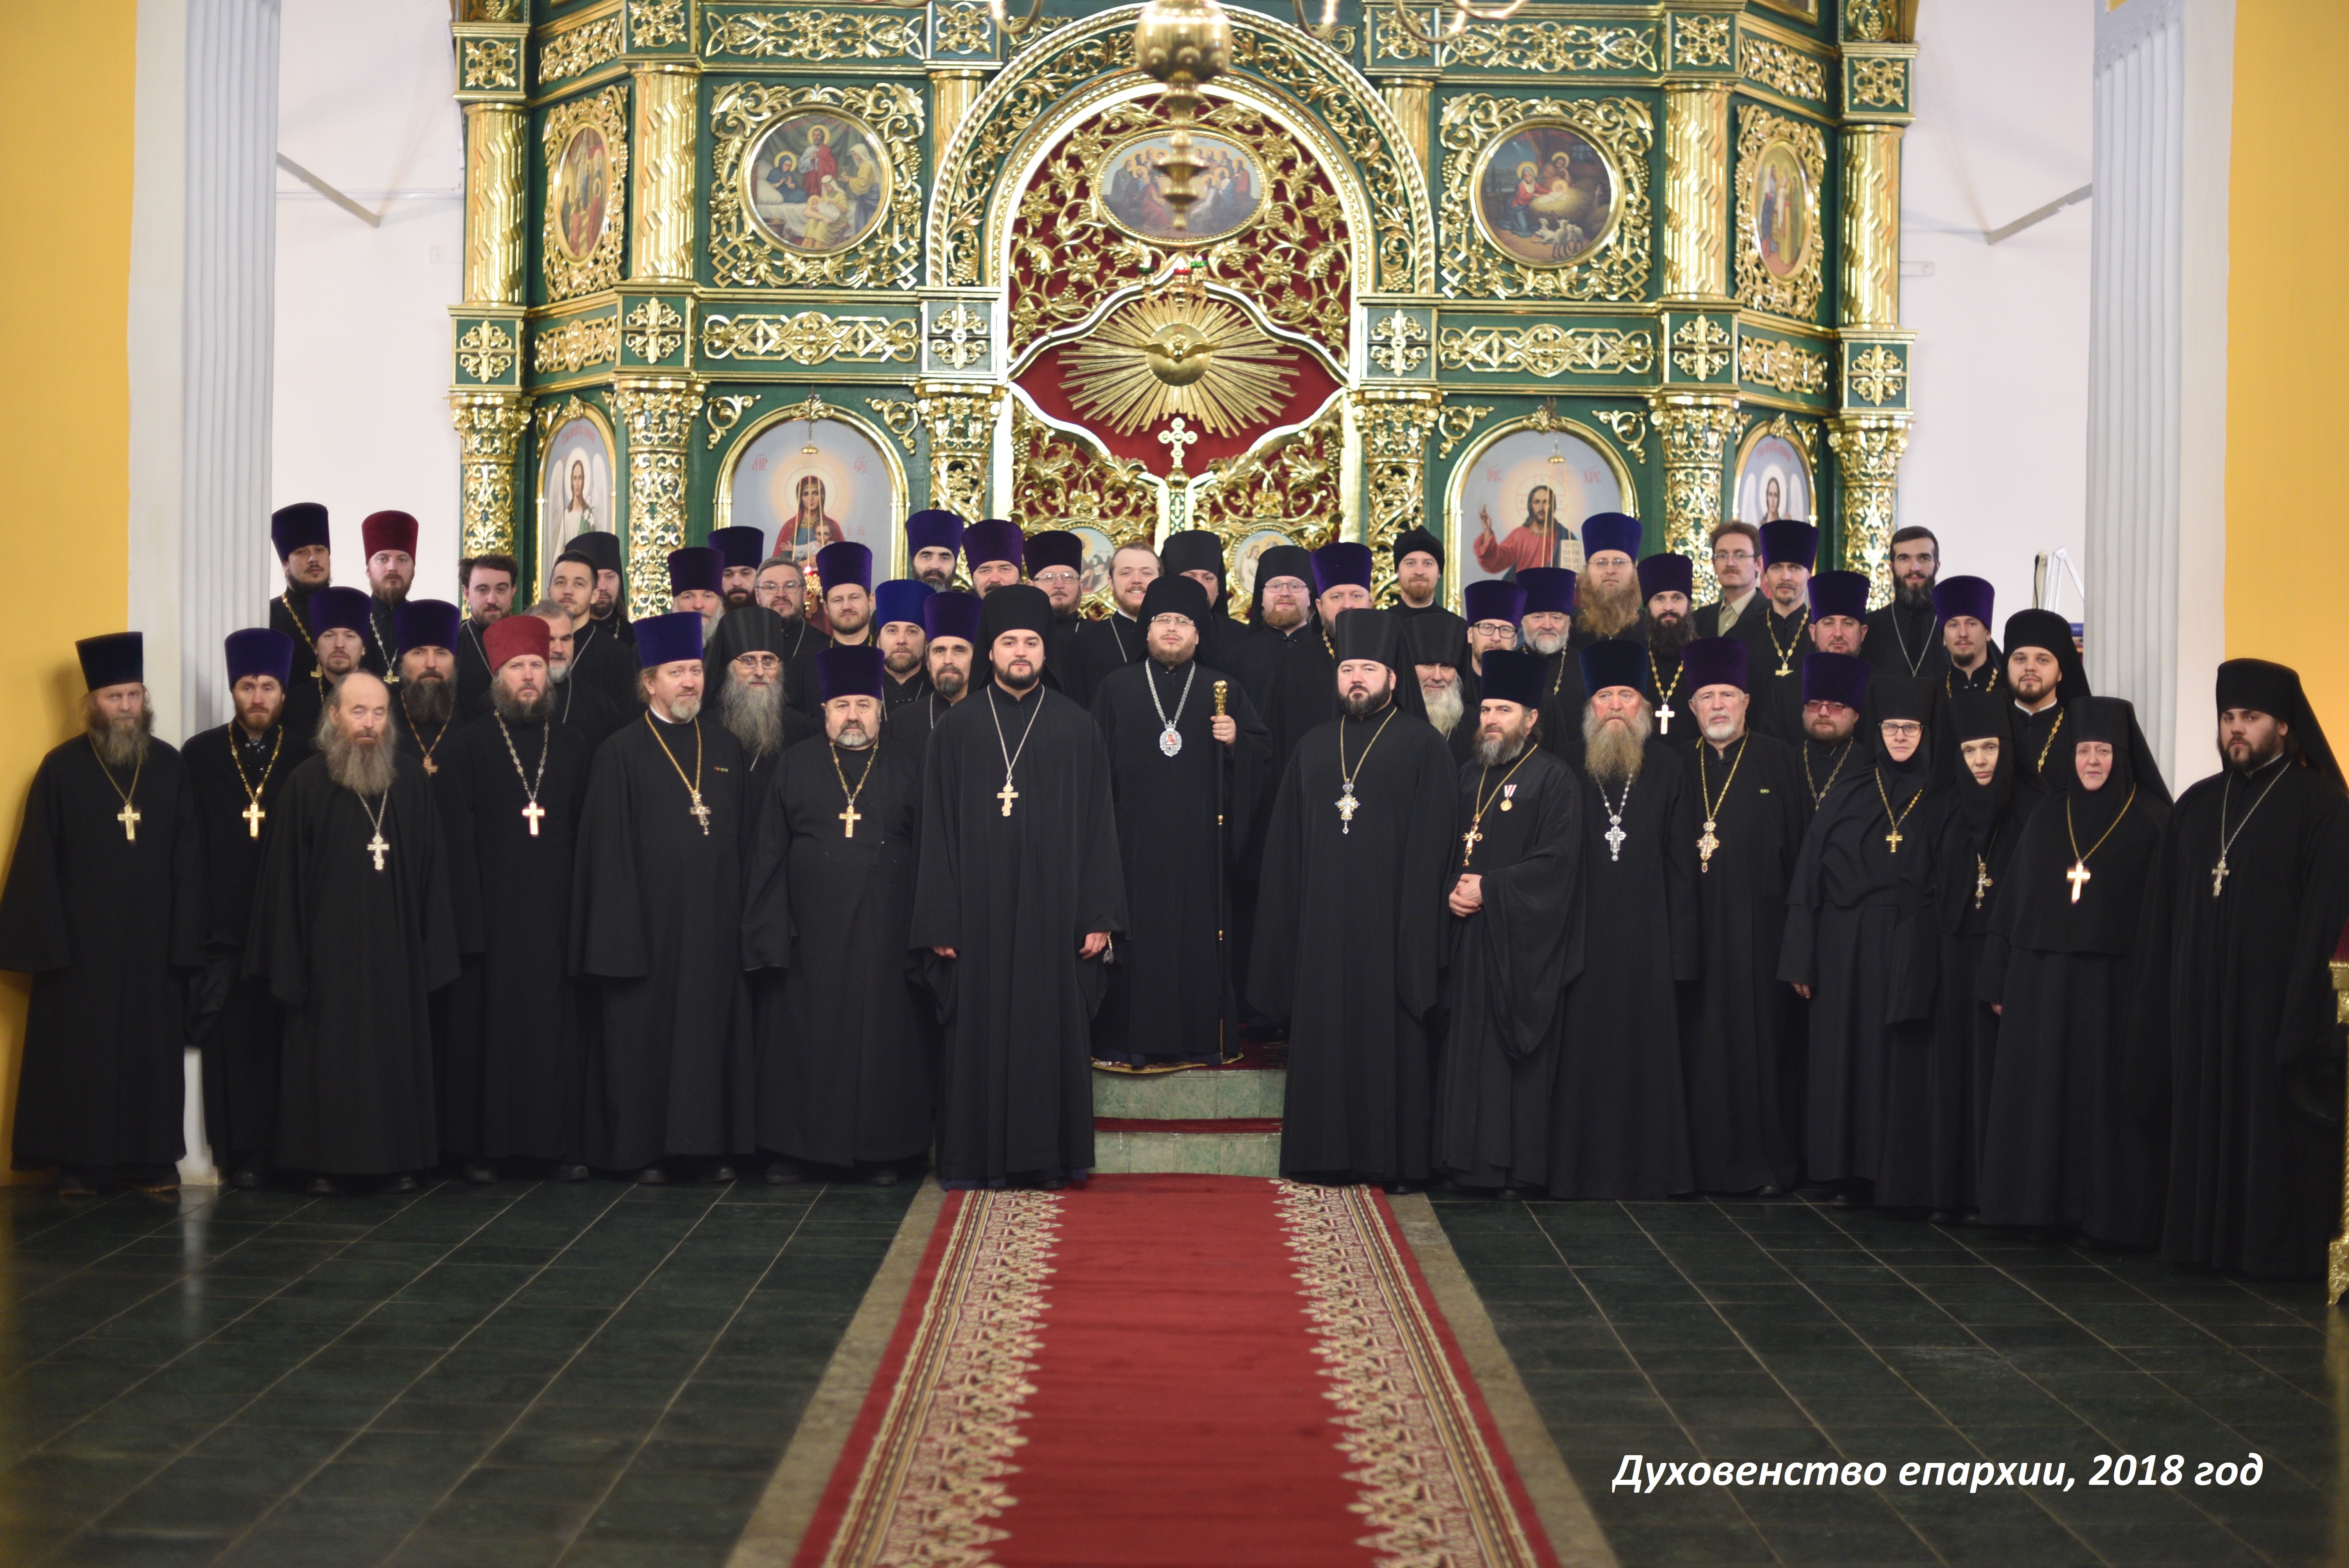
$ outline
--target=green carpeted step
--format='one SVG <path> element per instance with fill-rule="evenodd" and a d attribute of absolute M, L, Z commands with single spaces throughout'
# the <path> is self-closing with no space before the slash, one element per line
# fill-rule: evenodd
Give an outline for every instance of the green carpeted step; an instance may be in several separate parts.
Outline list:
<path fill-rule="evenodd" d="M 1164 1132 L 1122 1130 L 1095 1132 L 1095 1171 L 1112 1173 L 1183 1173 L 1267 1177 L 1278 1176 L 1280 1136 L 1278 1132 Z"/>
<path fill-rule="evenodd" d="M 1162 1120 L 1186 1120 L 1277 1118 L 1282 1114 L 1286 1073 L 1279 1069 L 1217 1069 L 1143 1077 L 1096 1071 L 1093 1075 L 1095 1116 Z"/>

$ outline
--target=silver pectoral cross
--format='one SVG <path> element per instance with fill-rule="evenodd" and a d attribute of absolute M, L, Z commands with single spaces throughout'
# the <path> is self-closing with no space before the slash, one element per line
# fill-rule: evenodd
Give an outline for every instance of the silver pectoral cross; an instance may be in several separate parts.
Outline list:
<path fill-rule="evenodd" d="M 2085 883 L 2091 880 L 2092 874 L 2083 861 L 2076 863 L 2064 873 L 2071 884 L 2070 902 L 2075 904 L 2080 901 Z"/>
<path fill-rule="evenodd" d="M 529 834 L 533 837 L 539 837 L 541 820 L 548 813 L 533 799 L 520 812 L 527 820 Z"/>
<path fill-rule="evenodd" d="M 1609 813 L 1610 827 L 1607 833 L 1602 836 L 1609 844 L 1610 851 L 1610 861 L 1619 861 L 1619 851 L 1622 845 L 1629 838 L 1620 826 L 1621 820 L 1619 814 Z"/>
<path fill-rule="evenodd" d="M 1659 732 L 1668 738 L 1671 720 L 1673 716 L 1672 708 L 1668 702 L 1660 706 L 1657 715 Z"/>
<path fill-rule="evenodd" d="M 1360 802 L 1355 799 L 1350 780 L 1341 784 L 1341 796 L 1335 803 L 1340 816 L 1343 833 L 1350 834 L 1352 817 L 1360 807 Z"/>
<path fill-rule="evenodd" d="M 2224 881 L 2230 871 L 2223 855 L 2215 864 L 2212 875 L 2212 894 L 2214 898 L 2221 895 Z"/>
<path fill-rule="evenodd" d="M 1019 792 L 1016 789 L 1010 778 L 1007 777 L 1004 786 L 997 793 L 997 798 L 1001 803 L 1001 815 L 1007 818 L 1011 814 L 1013 802 L 1019 798 Z"/>
<path fill-rule="evenodd" d="M 378 828 L 366 848 L 373 858 L 373 868 L 378 873 L 385 870 L 385 855 L 391 848 Z"/>
<path fill-rule="evenodd" d="M 126 841 L 136 842 L 136 824 L 141 820 L 141 815 L 129 801 L 126 800 L 120 812 L 117 813 L 116 820 L 125 827 Z"/>

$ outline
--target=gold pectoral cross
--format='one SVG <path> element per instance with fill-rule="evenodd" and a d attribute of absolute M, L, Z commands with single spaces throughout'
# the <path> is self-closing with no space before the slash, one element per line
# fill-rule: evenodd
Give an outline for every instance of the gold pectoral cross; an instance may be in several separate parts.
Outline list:
<path fill-rule="evenodd" d="M 863 820 L 863 814 L 857 812 L 854 800 L 848 801 L 845 810 L 837 818 L 844 822 L 844 838 L 853 839 L 856 822 Z"/>
<path fill-rule="evenodd" d="M 708 836 L 710 810 L 703 801 L 699 790 L 690 790 L 692 803 L 688 810 L 699 823 L 703 835 Z"/>
<path fill-rule="evenodd" d="M 2080 901 L 2085 883 L 2092 879 L 2092 873 L 2083 861 L 2077 862 L 2064 873 L 2071 884 L 2070 902 L 2075 904 Z"/>
<path fill-rule="evenodd" d="M 248 826 L 250 839 L 257 840 L 260 834 L 262 823 L 267 814 L 260 806 L 257 796 L 251 799 L 245 810 L 240 814 Z"/>
<path fill-rule="evenodd" d="M 998 791 L 996 797 L 1001 803 L 1001 815 L 1007 819 L 1011 813 L 1013 802 L 1019 798 L 1019 793 L 1016 789 L 1011 779 L 1008 775 L 1003 788 Z"/>
<path fill-rule="evenodd" d="M 1361 805 L 1354 796 L 1350 781 L 1341 786 L 1341 796 L 1335 803 L 1341 819 L 1342 831 L 1347 834 L 1350 834 L 1350 821 Z"/>
<path fill-rule="evenodd" d="M 1464 848 L 1464 863 L 1473 857 L 1475 846 L 1484 837 L 1478 825 L 1472 823 L 1470 830 L 1463 835 Z"/>
<path fill-rule="evenodd" d="M 437 765 L 431 757 L 428 755 L 421 759 L 423 769 L 429 776 L 437 775 L 438 769 Z"/>
<path fill-rule="evenodd" d="M 115 817 L 125 827 L 126 841 L 136 842 L 136 824 L 141 820 L 141 815 L 129 801 L 126 800 L 121 810 Z"/>
<path fill-rule="evenodd" d="M 2223 855 L 2214 866 L 2212 876 L 2212 894 L 2214 898 L 2221 895 L 2223 884 L 2230 869 Z"/>
<path fill-rule="evenodd" d="M 1778 677 L 1785 677 L 1791 675 L 1792 671 L 1787 658 L 1782 657 L 1774 674 Z"/>
<path fill-rule="evenodd" d="M 523 809 L 521 813 L 527 820 L 530 836 L 539 836 L 541 820 L 548 813 L 533 799 Z"/>
<path fill-rule="evenodd" d="M 373 859 L 373 869 L 379 872 L 385 870 L 384 857 L 391 847 L 383 838 L 378 828 L 366 848 Z"/>
<path fill-rule="evenodd" d="M 1715 834 L 1716 821 L 1713 819 L 1707 819 L 1703 824 L 1702 835 L 1697 841 L 1701 861 L 1701 872 L 1709 872 L 1711 857 L 1721 845 Z"/>
<path fill-rule="evenodd" d="M 1985 893 L 1994 885 L 1987 872 L 1986 863 L 1978 859 L 1978 874 L 1974 891 L 1974 907 L 1978 910 L 1982 908 Z"/>

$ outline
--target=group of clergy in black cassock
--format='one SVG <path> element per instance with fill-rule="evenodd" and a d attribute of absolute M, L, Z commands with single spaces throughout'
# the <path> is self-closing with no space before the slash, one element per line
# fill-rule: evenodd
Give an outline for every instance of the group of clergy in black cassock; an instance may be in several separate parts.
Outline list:
<path fill-rule="evenodd" d="M 1092 1075 L 1227 1061 L 1244 1023 L 1287 1033 L 1281 1169 L 1292 1178 L 1611 1200 L 1831 1186 L 1836 1202 L 2055 1230 L 2254 1274 L 2309 1273 L 2327 1235 L 2344 1062 L 2325 970 L 2349 914 L 2349 814 L 2337 766 L 2291 670 L 2238 659 L 2219 673 L 2220 772 L 2172 804 L 2128 703 L 2090 695 L 2068 625 L 2044 610 L 2011 616 L 1993 660 L 1869 662 L 1865 578 L 1812 572 L 1808 524 L 1764 524 L 1767 596 L 1691 613 L 1692 562 L 1638 552 L 1639 523 L 1613 513 L 1583 523 L 1584 573 L 1533 567 L 1466 586 L 1459 616 L 1433 602 L 1443 547 L 1419 529 L 1394 542 L 1404 603 L 1372 609 L 1374 556 L 1350 542 L 1260 555 L 1247 621 L 1232 615 L 1221 540 L 1194 531 L 1112 561 L 1111 614 L 1083 618 L 1081 541 L 924 511 L 905 525 L 916 578 L 874 585 L 866 547 L 835 542 L 814 558 L 812 604 L 752 529 L 671 557 L 672 610 L 626 623 L 611 536 L 581 535 L 554 562 L 546 605 L 460 621 L 455 605 L 298 583 L 289 544 L 326 543 L 323 509 L 290 508 L 275 521 L 294 627 L 236 632 L 224 650 L 235 717 L 175 748 L 152 738 L 137 633 L 85 641 L 86 729 L 43 761 L 0 904 L 0 963 L 34 977 L 13 1153 L 75 1191 L 176 1181 L 184 1045 L 202 1046 L 209 1140 L 234 1178 L 407 1185 L 434 1167 L 729 1180 L 749 1160 L 777 1181 L 843 1167 L 885 1183 L 930 1158 L 950 1185 L 1064 1184 L 1092 1163 Z M 1955 577 L 1887 607 L 1925 628 L 1990 624 L 1988 583 Z M 413 520 L 378 513 L 366 542 L 413 550 Z"/>

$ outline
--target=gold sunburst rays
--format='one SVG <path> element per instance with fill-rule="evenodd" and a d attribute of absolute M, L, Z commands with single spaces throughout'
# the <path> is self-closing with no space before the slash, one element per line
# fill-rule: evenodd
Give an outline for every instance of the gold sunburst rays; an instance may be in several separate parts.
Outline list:
<path fill-rule="evenodd" d="M 1134 300 L 1115 313 L 1091 335 L 1068 346 L 1063 355 L 1063 386 L 1077 410 L 1126 435 L 1174 416 L 1185 417 L 1216 436 L 1229 435 L 1261 421 L 1287 403 L 1297 370 L 1284 346 L 1262 331 L 1242 310 L 1215 298 Z"/>

